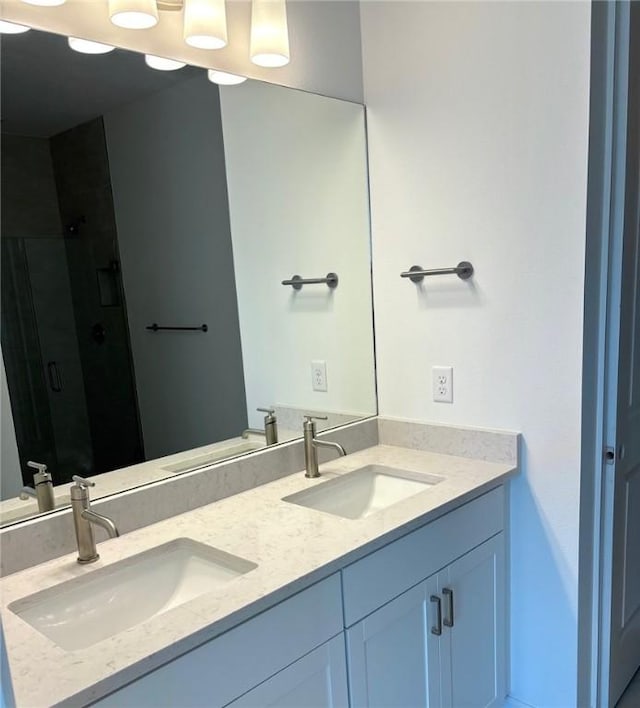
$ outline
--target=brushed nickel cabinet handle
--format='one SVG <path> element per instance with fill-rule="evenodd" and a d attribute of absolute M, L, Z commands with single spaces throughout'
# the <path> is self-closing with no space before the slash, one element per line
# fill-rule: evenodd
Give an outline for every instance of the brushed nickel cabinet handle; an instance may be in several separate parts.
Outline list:
<path fill-rule="evenodd" d="M 449 588 L 443 588 L 442 593 L 447 601 L 447 615 L 443 621 L 443 625 L 447 627 L 454 627 L 454 607 L 453 590 Z"/>
<path fill-rule="evenodd" d="M 431 603 L 436 603 L 436 624 L 431 629 L 431 633 L 438 636 L 442 634 L 442 619 L 441 598 L 437 595 L 431 595 L 430 598 Z"/>

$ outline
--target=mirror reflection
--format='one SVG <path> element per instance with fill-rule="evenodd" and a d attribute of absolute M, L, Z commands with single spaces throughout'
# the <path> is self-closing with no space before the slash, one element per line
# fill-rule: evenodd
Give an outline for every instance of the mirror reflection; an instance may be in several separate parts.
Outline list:
<path fill-rule="evenodd" d="M 223 88 L 208 82 L 205 70 L 188 67 L 173 72 L 154 71 L 136 54 L 118 49 L 102 56 L 73 53 L 63 37 L 32 31 L 2 41 L 2 330 L 2 523 L 10 523 L 39 512 L 33 489 L 36 474 L 41 507 L 54 484 L 55 506 L 66 505 L 71 475 L 98 477 L 95 498 L 302 435 L 303 414 L 327 415 L 319 430 L 376 413 L 364 107 L 256 81 Z M 282 284 L 296 276 L 318 282 Z"/>

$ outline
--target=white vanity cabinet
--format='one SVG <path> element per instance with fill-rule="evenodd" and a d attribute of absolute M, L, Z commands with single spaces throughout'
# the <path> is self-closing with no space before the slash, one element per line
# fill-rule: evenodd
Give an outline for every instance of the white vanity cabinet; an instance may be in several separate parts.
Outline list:
<path fill-rule="evenodd" d="M 237 626 L 225 633 L 127 685 L 93 704 L 102 708 L 157 708 L 161 706 L 187 708 L 221 708 L 242 697 L 237 706 L 264 705 L 288 706 L 292 705 L 319 706 L 346 705 L 346 672 L 340 584 L 339 574 L 334 574 Z"/>
<path fill-rule="evenodd" d="M 425 706 L 429 708 L 481 708 L 500 705 L 506 693 L 506 591 L 504 533 L 504 501 L 502 489 L 498 488 L 346 568 L 343 572 L 343 584 L 351 708 L 368 708 Z"/>
<path fill-rule="evenodd" d="M 506 691 L 504 676 L 505 658 L 504 633 L 504 547 L 502 534 L 498 534 L 439 572 L 405 592 L 347 630 L 347 642 L 351 708 L 413 707 L 444 708 L 467 706 L 480 708 L 501 705 Z"/>
<path fill-rule="evenodd" d="M 500 486 L 393 541 L 321 581 L 97 702 L 98 707 L 194 706 L 246 708 L 272 706 L 283 708 L 417 708 L 482 708 L 499 705 L 506 693 L 504 520 L 505 516 L 505 492 Z"/>

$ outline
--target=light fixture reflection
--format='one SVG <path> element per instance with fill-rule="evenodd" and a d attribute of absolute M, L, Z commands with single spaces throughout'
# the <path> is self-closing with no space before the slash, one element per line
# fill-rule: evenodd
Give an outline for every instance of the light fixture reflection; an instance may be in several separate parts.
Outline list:
<path fill-rule="evenodd" d="M 184 0 L 184 39 L 187 44 L 194 47 L 204 49 L 221 49 L 227 45 L 227 33 L 225 0 Z"/>
<path fill-rule="evenodd" d="M 225 72 L 214 70 L 208 70 L 208 79 L 212 82 L 221 85 L 236 85 L 246 81 L 247 77 Z"/>
<path fill-rule="evenodd" d="M 145 63 L 151 68 L 162 71 L 174 71 L 182 68 L 187 64 L 181 62 L 154 55 L 146 54 L 145 57 Z"/>
<path fill-rule="evenodd" d="M 155 0 L 109 0 L 109 13 L 111 22 L 117 26 L 128 29 L 148 29 L 155 26 L 158 21 L 158 10 Z"/>
<path fill-rule="evenodd" d="M 27 4 L 41 6 L 50 6 L 48 7 L 63 5 L 67 0 L 21 0 Z"/>
<path fill-rule="evenodd" d="M 115 50 L 114 46 L 96 42 L 74 37 L 68 37 L 68 43 L 71 49 L 78 52 L 86 54 L 105 54 Z"/>
<path fill-rule="evenodd" d="M 251 61 L 257 65 L 272 68 L 284 66 L 289 63 L 289 44 L 286 7 L 285 0 L 252 0 L 252 6 L 250 52 Z"/>
<path fill-rule="evenodd" d="M 26 26 L 7 21 L 0 20 L 0 34 L 20 34 L 28 31 L 32 28 Z"/>

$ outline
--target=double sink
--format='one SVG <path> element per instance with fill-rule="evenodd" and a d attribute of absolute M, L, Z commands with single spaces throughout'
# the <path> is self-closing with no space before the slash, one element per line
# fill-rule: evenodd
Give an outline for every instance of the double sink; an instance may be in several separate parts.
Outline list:
<path fill-rule="evenodd" d="M 180 538 L 13 602 L 8 608 L 64 650 L 73 651 L 84 649 L 212 591 L 219 590 L 257 567 L 253 562 L 187 538 Z M 362 519 L 433 487 L 445 478 L 396 469 L 381 465 L 368 465 L 283 498 L 285 502 L 352 520 Z"/>

